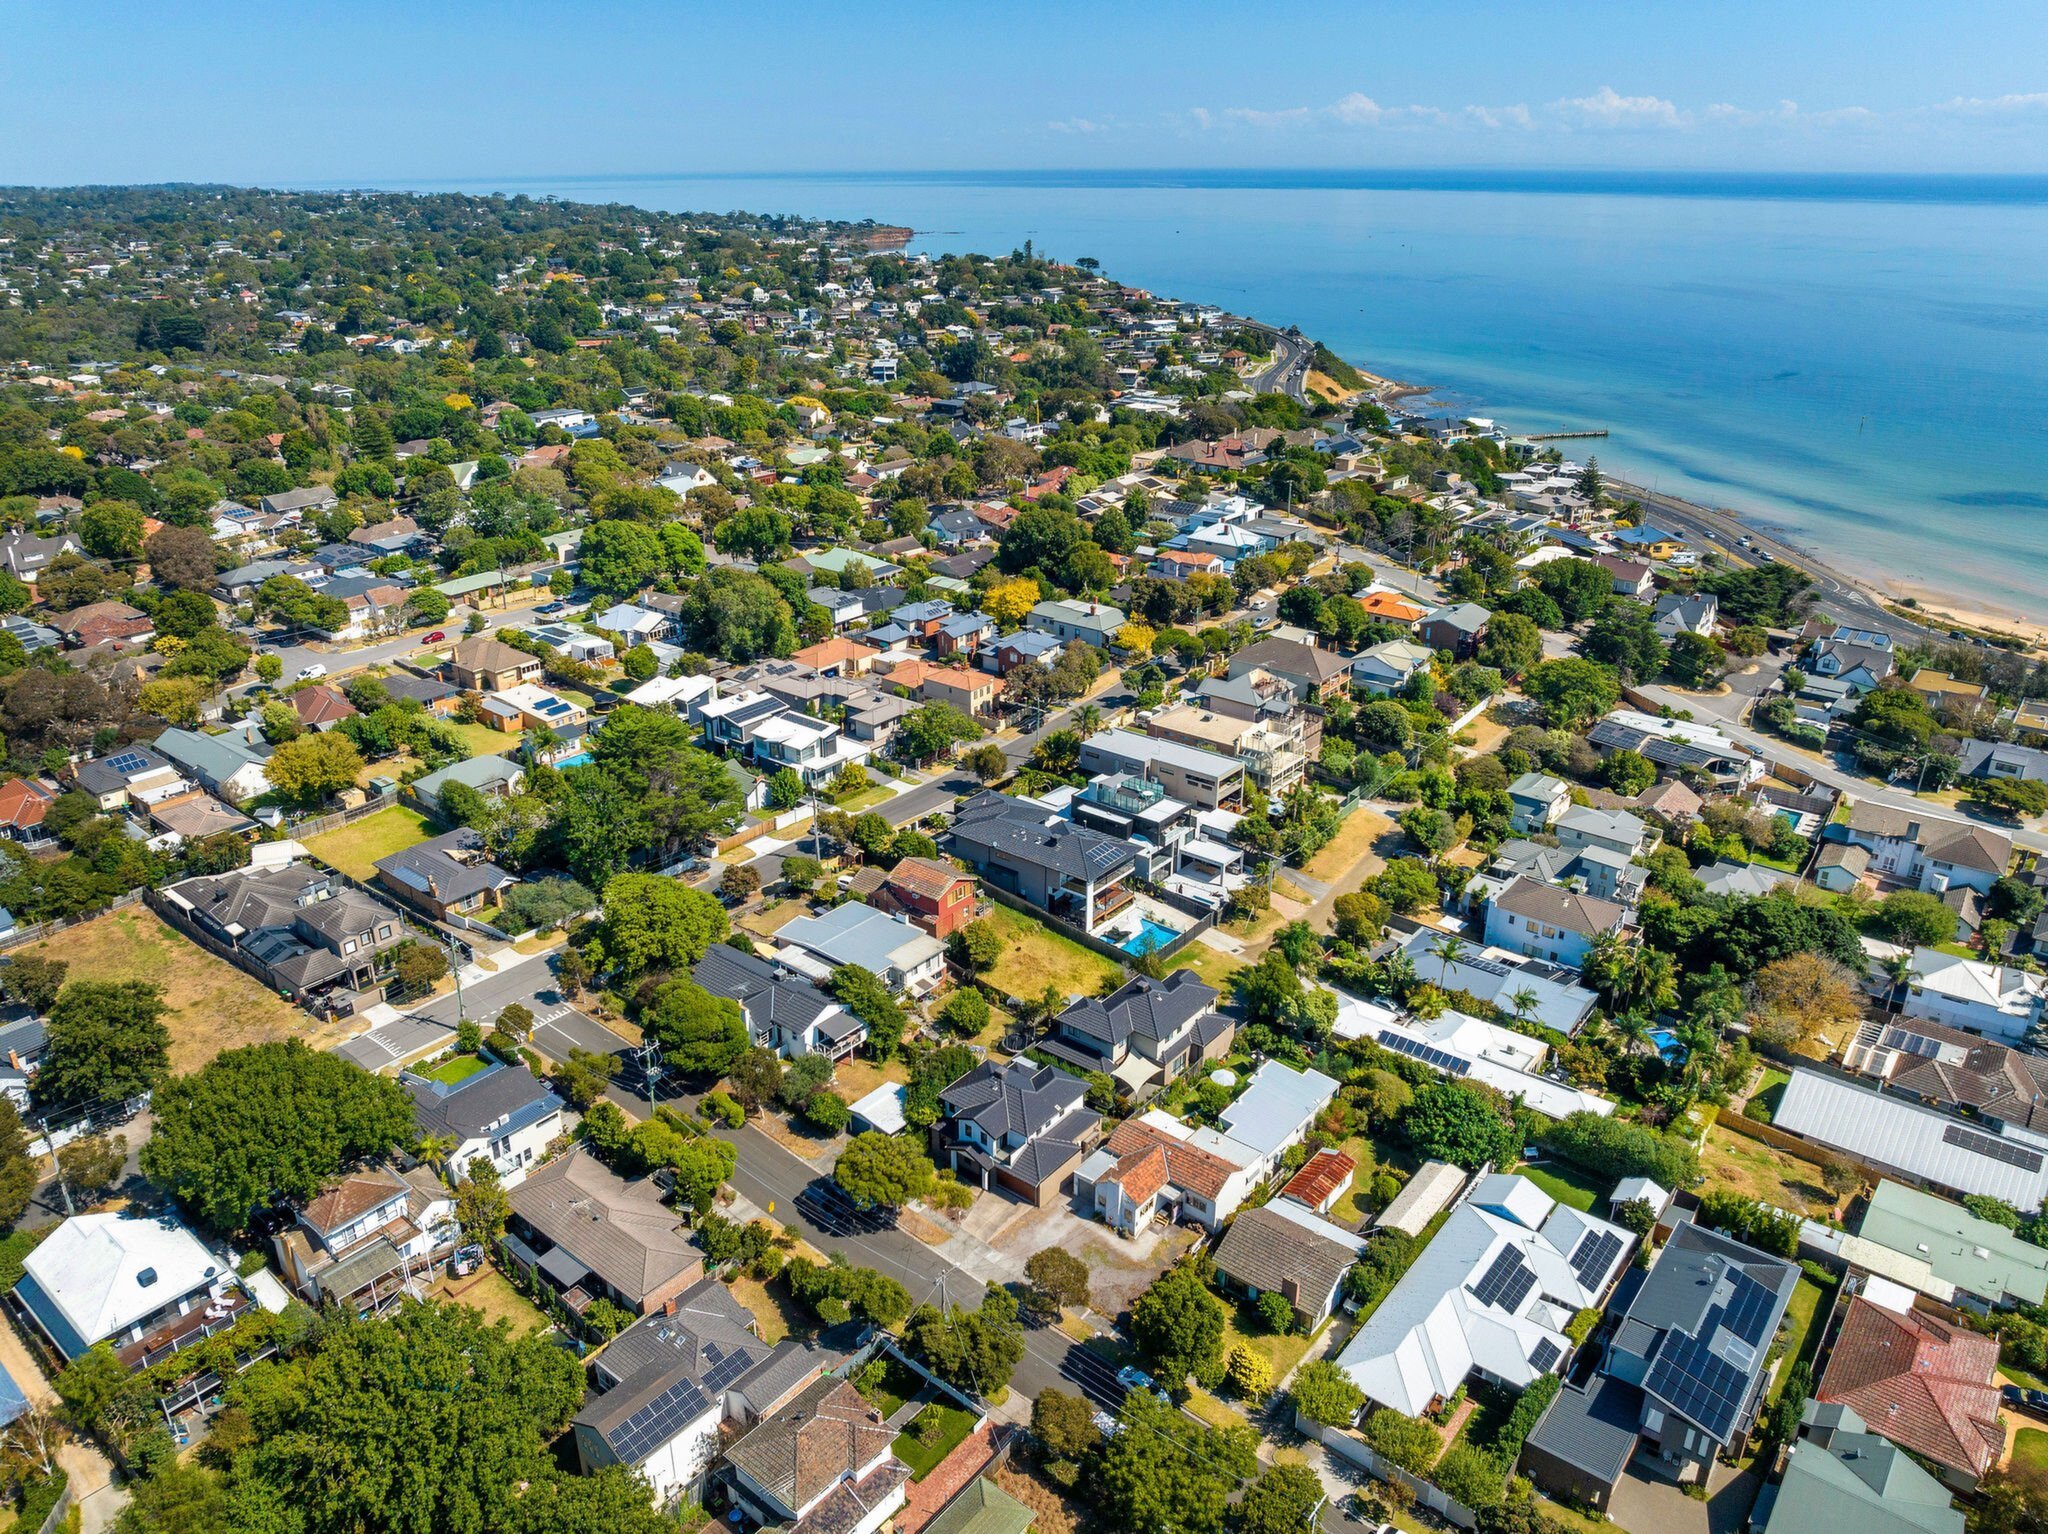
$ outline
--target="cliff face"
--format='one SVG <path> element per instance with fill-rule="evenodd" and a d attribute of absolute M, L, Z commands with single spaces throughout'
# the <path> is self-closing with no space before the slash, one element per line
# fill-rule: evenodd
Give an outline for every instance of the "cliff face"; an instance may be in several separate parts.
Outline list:
<path fill-rule="evenodd" d="M 866 248 L 872 251 L 896 251 L 905 248 L 916 232 L 909 227 L 876 225 L 863 228 L 857 232 L 857 237 Z"/>

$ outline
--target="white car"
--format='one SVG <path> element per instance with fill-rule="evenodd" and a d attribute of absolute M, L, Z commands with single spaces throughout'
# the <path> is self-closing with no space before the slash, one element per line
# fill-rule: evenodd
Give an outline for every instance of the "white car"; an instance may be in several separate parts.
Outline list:
<path fill-rule="evenodd" d="M 297 674 L 297 680 L 304 681 L 316 680 L 325 677 L 328 673 L 328 669 L 324 664 L 316 662 L 300 669 Z"/>

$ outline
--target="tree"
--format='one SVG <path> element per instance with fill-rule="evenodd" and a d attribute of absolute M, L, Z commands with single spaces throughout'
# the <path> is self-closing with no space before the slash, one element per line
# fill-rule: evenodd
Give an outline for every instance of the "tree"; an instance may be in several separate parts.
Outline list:
<path fill-rule="evenodd" d="M 1579 728 L 1611 710 L 1619 699 L 1619 684 L 1612 671 L 1593 662 L 1575 657 L 1541 662 L 1524 677 L 1523 691 L 1542 708 L 1546 721 L 1557 728 Z"/>
<path fill-rule="evenodd" d="M 342 1168 L 413 1142 L 413 1103 L 396 1080 L 375 1076 L 336 1055 L 311 1050 L 297 1039 L 227 1050 L 193 1074 L 170 1077 L 157 1088 L 153 1100 L 154 1128 L 140 1158 L 143 1174 L 217 1230 L 240 1230 L 253 1212 L 277 1199 L 311 1199 Z"/>
<path fill-rule="evenodd" d="M 714 897 L 672 879 L 640 874 L 620 874 L 605 885 L 597 933 L 585 950 L 585 957 L 598 971 L 614 971 L 629 980 L 651 970 L 684 971 L 693 966 L 713 943 L 723 940 L 729 929 L 726 913 Z"/>
<path fill-rule="evenodd" d="M 69 967 L 67 962 L 31 952 L 19 952 L 0 968 L 0 995 L 10 1002 L 44 1013 L 54 1004 L 62 988 Z"/>
<path fill-rule="evenodd" d="M 1006 632 L 1022 623 L 1040 599 L 1040 589 L 1035 581 L 1017 578 L 992 582 L 982 595 L 981 610 L 996 621 Z"/>
<path fill-rule="evenodd" d="M 346 736 L 337 731 L 311 733 L 275 746 L 264 767 L 271 789 L 295 804 L 313 804 L 356 784 L 365 764 L 359 750 Z"/>
<path fill-rule="evenodd" d="M 1609 756 L 1602 768 L 1602 777 L 1607 786 L 1617 794 L 1632 797 L 1643 793 L 1656 782 L 1657 768 L 1646 758 L 1632 749 L 1620 749 Z"/>
<path fill-rule="evenodd" d="M 1319 1358 L 1299 1368 L 1291 1382 L 1290 1392 L 1296 1411 L 1309 1420 L 1325 1426 L 1348 1427 L 1365 1401 L 1365 1397 L 1348 1375 L 1331 1360 Z"/>
<path fill-rule="evenodd" d="M 976 919 L 954 933 L 949 943 L 953 958 L 975 974 L 986 973 L 1000 960 L 1002 951 L 1001 939 L 992 924 L 987 919 Z"/>
<path fill-rule="evenodd" d="M 1224 1526 L 1230 1494 L 1257 1470 L 1254 1433 L 1247 1427 L 1217 1431 L 1194 1422 L 1170 1404 L 1160 1402 L 1148 1391 L 1130 1391 L 1118 1413 L 1118 1430 L 1103 1444 L 1094 1481 L 1105 1526 L 1136 1534 L 1217 1534 Z"/>
<path fill-rule="evenodd" d="M 1755 974 L 1745 992 L 1747 1020 L 1760 1039 L 1789 1049 L 1824 1035 L 1843 1043 L 1862 1020 L 1862 997 L 1852 969 L 1821 953 L 1795 953 L 1765 965 Z"/>
<path fill-rule="evenodd" d="M 797 896 L 807 896 L 824 874 L 823 864 L 817 859 L 808 855 L 797 854 L 784 857 L 781 870 L 783 883 Z"/>
<path fill-rule="evenodd" d="M 1699 689 L 1717 684 L 1726 668 L 1727 660 L 1723 647 L 1713 638 L 1689 632 L 1681 632 L 1672 641 L 1666 659 L 1667 670 L 1672 679 L 1682 686 Z"/>
<path fill-rule="evenodd" d="M 950 1032 L 965 1038 L 974 1038 L 987 1028 L 991 1016 L 987 999 L 977 990 L 971 987 L 963 987 L 950 994 L 940 1008 L 939 1021 Z"/>
<path fill-rule="evenodd" d="M 1076 1461 L 1102 1444 L 1102 1434 L 1093 1421 L 1095 1408 L 1088 1398 L 1048 1387 L 1034 1399 L 1030 1430 L 1045 1454 Z"/>
<path fill-rule="evenodd" d="M 425 996 L 448 972 L 449 964 L 446 952 L 436 944 L 409 939 L 391 949 L 393 989 L 398 996 L 409 999 Z"/>
<path fill-rule="evenodd" d="M 1017 1299 L 1004 1287 L 990 1286 L 977 1310 L 968 1311 L 956 1306 L 945 1312 L 927 1303 L 911 1313 L 905 1328 L 906 1345 L 938 1378 L 985 1399 L 1005 1388 L 1025 1349 Z"/>
<path fill-rule="evenodd" d="M 790 604 L 772 582 L 762 575 L 722 566 L 701 577 L 684 603 L 682 615 L 697 649 L 733 661 L 755 660 L 767 656 L 787 656 L 795 647 L 798 633 Z"/>
<path fill-rule="evenodd" d="M 721 896 L 735 904 L 743 904 L 753 899 L 759 892 L 761 885 L 760 873 L 749 864 L 733 863 L 725 867 L 720 879 L 719 890 Z"/>
<path fill-rule="evenodd" d="M 50 1105 L 115 1103 L 139 1097 L 152 1090 L 168 1072 L 169 1029 L 161 1021 L 164 1005 L 160 990 L 143 982 L 78 981 L 67 984 L 49 1013 L 47 1048 L 34 1082 L 38 1102 Z"/>
<path fill-rule="evenodd" d="M 1995 778 L 1980 779 L 1974 778 L 1967 781 L 1967 792 L 1970 798 L 1994 812 L 2015 820 L 2041 816 L 2048 811 L 2048 783 L 2023 779 Z"/>
<path fill-rule="evenodd" d="M 1822 1181 L 1827 1190 L 1838 1199 L 1845 1197 L 1859 1189 L 1863 1183 L 1863 1176 L 1854 1163 L 1837 1154 L 1829 1154 L 1822 1161 Z"/>
<path fill-rule="evenodd" d="M 1389 912 L 1385 901 L 1373 894 L 1361 891 L 1338 896 L 1333 905 L 1335 935 L 1342 940 L 1361 945 L 1375 942 L 1385 927 Z"/>
<path fill-rule="evenodd" d="M 606 519 L 587 526 L 577 552 L 584 584 L 605 596 L 619 601 L 636 594 L 665 573 L 666 565 L 661 542 L 654 528 L 631 520 Z"/>
<path fill-rule="evenodd" d="M 1520 677 L 1543 659 L 1542 636 L 1536 622 L 1518 613 L 1495 613 L 1490 619 L 1474 655 L 1479 663 L 1499 671 L 1509 677 Z"/>
<path fill-rule="evenodd" d="M 510 1200 L 494 1164 L 486 1156 L 476 1156 L 470 1161 L 466 1176 L 456 1184 L 456 1216 L 465 1238 L 470 1242 L 491 1246 L 503 1235 L 511 1210 Z"/>
<path fill-rule="evenodd" d="M 767 794 L 769 807 L 779 811 L 793 808 L 802 802 L 807 792 L 803 777 L 794 768 L 782 767 L 769 780 Z"/>
<path fill-rule="evenodd" d="M 1277 1335 L 1285 1335 L 1293 1329 L 1295 1318 L 1293 1306 L 1285 1296 L 1275 1291 L 1264 1291 L 1258 1297 L 1256 1306 L 1262 1321 L 1268 1330 Z"/>
<path fill-rule="evenodd" d="M 123 1174 L 128 1146 L 126 1135 L 95 1134 L 72 1140 L 57 1151 L 58 1171 L 64 1183 L 88 1205 L 95 1202 L 119 1183 Z"/>
<path fill-rule="evenodd" d="M 1034 1254 L 1025 1264 L 1025 1276 L 1030 1285 L 1035 1308 L 1047 1314 L 1056 1314 L 1061 1308 L 1085 1308 L 1090 1302 L 1090 1270 L 1085 1262 L 1063 1247 L 1047 1247 Z"/>
<path fill-rule="evenodd" d="M 845 1129 L 851 1121 L 851 1108 L 839 1093 L 829 1090 L 823 1090 L 813 1094 L 802 1106 L 801 1113 L 806 1122 L 826 1135 L 835 1135 Z"/>
<path fill-rule="evenodd" d="M 134 558 L 142 552 L 145 517 L 140 508 L 124 501 L 106 500 L 86 507 L 79 519 L 79 537 L 88 552 L 102 559 L 119 560 Z"/>
<path fill-rule="evenodd" d="M 765 1104 L 774 1099 L 782 1084 L 783 1070 L 779 1056 L 772 1050 L 758 1045 L 744 1050 L 728 1069 L 726 1083 L 731 1096 L 748 1112 L 757 1111 Z"/>
<path fill-rule="evenodd" d="M 1881 926 L 1898 943 L 1909 946 L 1931 947 L 1954 938 L 1957 930 L 1957 915 L 1937 895 L 1921 890 L 1898 890 L 1879 900 L 1876 915 Z"/>
<path fill-rule="evenodd" d="M 36 1160 L 30 1153 L 30 1138 L 12 1098 L 0 1096 L 0 1226 L 11 1227 L 27 1209 L 40 1179 Z"/>
<path fill-rule="evenodd" d="M 1183 1385 L 1190 1374 L 1209 1369 L 1220 1356 L 1225 1324 L 1225 1311 L 1194 1266 L 1183 1263 L 1162 1274 L 1132 1306 L 1133 1337 L 1139 1349 L 1154 1365 L 1158 1378 L 1175 1389 Z"/>
<path fill-rule="evenodd" d="M 884 1207 L 893 1209 L 930 1195 L 936 1185 L 936 1170 L 931 1161 L 912 1142 L 871 1130 L 854 1137 L 835 1165 L 834 1178 L 839 1187 L 862 1208 Z"/>
<path fill-rule="evenodd" d="M 985 744 L 976 747 L 965 756 L 964 761 L 967 768 L 984 783 L 993 782 L 1005 776 L 1009 770 L 1009 761 L 1001 747 L 993 744 Z"/>
<path fill-rule="evenodd" d="M 155 583 L 168 589 L 203 591 L 213 587 L 218 567 L 213 540 L 205 528 L 166 525 L 149 535 L 143 547 Z"/>
<path fill-rule="evenodd" d="M 888 1059 L 894 1055 L 900 1044 L 906 1021 L 902 1007 L 888 987 L 870 971 L 855 965 L 841 965 L 832 972 L 827 987 L 831 994 L 866 1026 L 868 1033 L 868 1048 L 877 1058 Z"/>
<path fill-rule="evenodd" d="M 1362 1435 L 1377 1452 L 1400 1467 L 1418 1475 L 1426 1475 L 1442 1450 L 1442 1440 L 1437 1429 L 1432 1423 L 1405 1415 L 1390 1408 L 1382 1408 L 1372 1413 L 1363 1426 Z"/>
<path fill-rule="evenodd" d="M 1422 1155 L 1473 1170 L 1490 1161 L 1503 1162 L 1520 1144 L 1514 1120 L 1497 1095 L 1470 1083 L 1434 1080 L 1416 1089 L 1414 1098 L 1400 1120 L 1401 1131 Z"/>
<path fill-rule="evenodd" d="M 950 704 L 930 701 L 922 705 L 904 718 L 896 736 L 899 753 L 912 762 L 928 761 L 949 751 L 957 743 L 978 738 L 985 731 L 980 723 Z"/>
<path fill-rule="evenodd" d="M 690 979 L 676 978 L 658 987 L 643 1017 L 644 1032 L 661 1046 L 664 1061 L 687 1075 L 707 1077 L 723 1076 L 752 1042 L 738 1002 L 711 993 Z"/>
<path fill-rule="evenodd" d="M 1269 1466 L 1247 1490 L 1238 1510 L 1238 1534 L 1315 1534 L 1318 1511 L 1326 1497 L 1321 1481 L 1313 1470 L 1302 1464 L 1276 1464 Z"/>

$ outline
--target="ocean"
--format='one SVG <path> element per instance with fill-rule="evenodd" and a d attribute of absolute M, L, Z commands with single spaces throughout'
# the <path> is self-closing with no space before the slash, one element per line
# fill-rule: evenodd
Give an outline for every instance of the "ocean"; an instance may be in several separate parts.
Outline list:
<path fill-rule="evenodd" d="M 419 183 L 411 189 L 520 192 L 665 209 L 789 213 L 907 225 L 920 231 L 911 248 L 934 252 L 1035 250 L 1066 260 L 1092 255 L 1120 281 L 1302 329 L 1371 372 L 1430 387 L 1437 398 L 1521 432 L 1606 429 L 1605 440 L 1560 444 L 1572 457 L 1594 452 L 1608 473 L 1752 518 L 1853 574 L 1953 597 L 1963 605 L 2048 621 L 2048 178 L 1441 172 L 1208 171 L 597 177 Z"/>

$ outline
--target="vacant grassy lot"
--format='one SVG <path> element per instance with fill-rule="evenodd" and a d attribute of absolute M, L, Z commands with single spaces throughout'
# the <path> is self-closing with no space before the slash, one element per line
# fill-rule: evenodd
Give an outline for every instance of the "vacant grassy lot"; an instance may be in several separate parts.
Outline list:
<path fill-rule="evenodd" d="M 1211 1427 L 1224 1430 L 1249 1426 L 1240 1412 L 1210 1393 L 1197 1386 L 1190 1389 L 1184 1408 Z"/>
<path fill-rule="evenodd" d="M 1309 877 L 1323 883 L 1334 883 L 1355 864 L 1393 824 L 1386 817 L 1366 805 L 1358 805 L 1346 816 L 1334 838 L 1314 855 L 1303 867 L 1303 872 Z"/>
<path fill-rule="evenodd" d="M 1818 1219 L 1834 1214 L 1836 1201 L 1822 1184 L 1820 1166 L 1768 1145 L 1742 1137 L 1717 1123 L 1709 1130 L 1701 1159 L 1709 1189 L 1727 1189 L 1787 1211 Z"/>
<path fill-rule="evenodd" d="M 296 1036 L 316 1047 L 328 1047 L 354 1031 L 348 1023 L 323 1025 L 240 970 L 190 943 L 141 904 L 106 914 L 22 950 L 69 964 L 69 980 L 139 981 L 160 987 L 166 1003 L 164 1022 L 171 1032 L 170 1065 L 175 1074 L 194 1071 L 225 1049 Z"/>
<path fill-rule="evenodd" d="M 893 790 L 888 784 L 876 783 L 867 788 L 836 802 L 836 808 L 846 813 L 856 814 L 874 807 L 894 797 Z"/>
<path fill-rule="evenodd" d="M 985 978 L 1006 994 L 1024 999 L 1038 996 L 1049 984 L 1066 996 L 1094 996 L 1105 979 L 1122 976 L 1121 967 L 1012 909 L 997 904 L 984 920 L 1002 943 L 1000 956 Z"/>
<path fill-rule="evenodd" d="M 739 918 L 736 925 L 757 936 L 770 936 L 788 922 L 808 913 L 809 900 L 788 898 L 776 902 Z"/>
<path fill-rule="evenodd" d="M 794 1299 L 779 1279 L 766 1283 L 743 1275 L 728 1281 L 731 1294 L 752 1314 L 763 1341 L 773 1346 L 794 1332 L 804 1336 L 814 1329 L 814 1323 L 808 1314 Z"/>
<path fill-rule="evenodd" d="M 355 878 L 366 882 L 374 880 L 376 861 L 430 838 L 435 832 L 424 816 L 404 806 L 394 805 L 339 828 L 306 838 L 304 844 L 313 856 Z"/>
<path fill-rule="evenodd" d="M 452 719 L 443 722 L 462 741 L 472 757 L 496 756 L 516 753 L 520 747 L 522 737 L 517 733 L 498 730 L 483 723 L 462 723 Z"/>
<path fill-rule="evenodd" d="M 1766 1123 L 1773 1122 L 1789 1079 L 1789 1073 L 1775 1067 L 1765 1066 L 1757 1089 L 1745 1106 L 1746 1115 Z"/>
<path fill-rule="evenodd" d="M 1168 962 L 1168 969 L 1192 969 L 1206 983 L 1220 991 L 1226 991 L 1229 976 L 1243 966 L 1243 961 L 1197 939 L 1191 942 Z"/>
<path fill-rule="evenodd" d="M 1560 1162 L 1550 1162 L 1541 1167 L 1525 1166 L 1517 1168 L 1517 1174 L 1535 1183 L 1558 1202 L 1582 1211 L 1593 1211 L 1611 1191 L 1611 1186 Z"/>
<path fill-rule="evenodd" d="M 515 1288 L 511 1281 L 493 1268 L 486 1267 L 470 1277 L 458 1280 L 445 1275 L 437 1280 L 430 1292 L 436 1298 L 448 1300 L 482 1311 L 489 1320 L 507 1320 L 516 1335 L 544 1329 L 551 1324 L 547 1316 Z"/>
<path fill-rule="evenodd" d="M 908 1070 L 900 1060 L 893 1060 L 879 1066 L 870 1061 L 851 1058 L 838 1063 L 834 1069 L 833 1088 L 849 1103 L 855 1102 L 885 1083 L 908 1084 Z"/>

